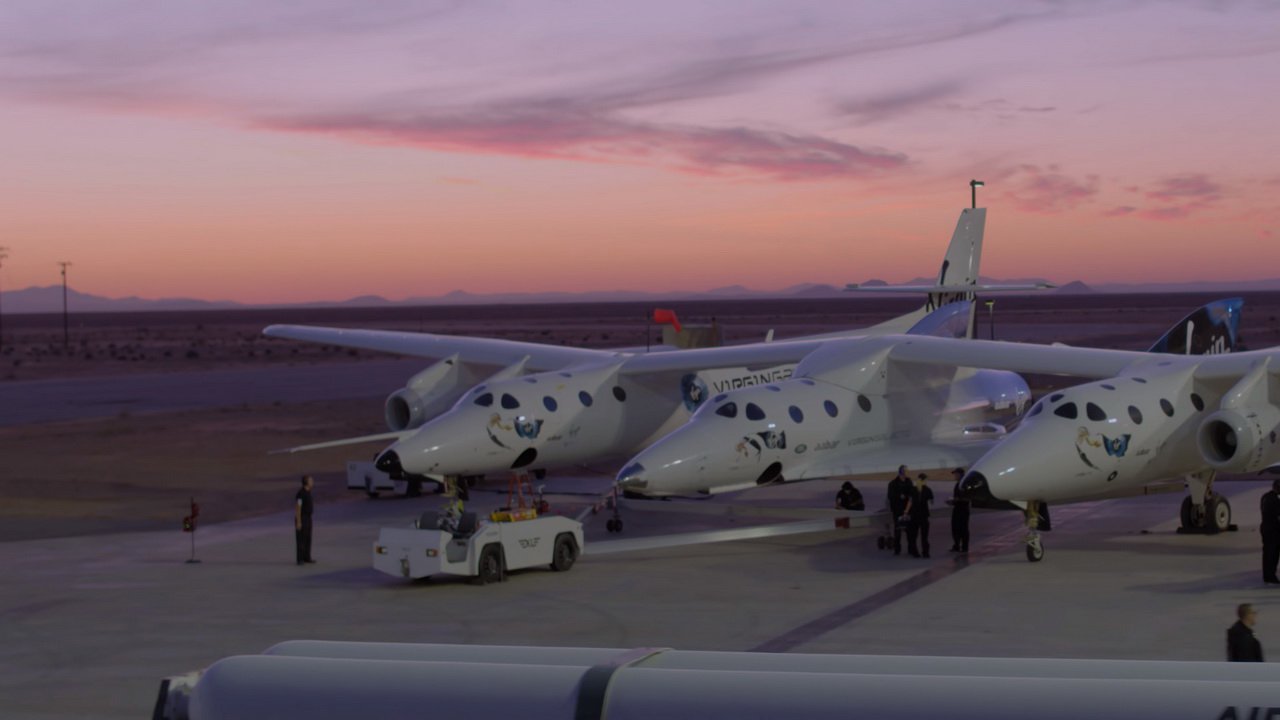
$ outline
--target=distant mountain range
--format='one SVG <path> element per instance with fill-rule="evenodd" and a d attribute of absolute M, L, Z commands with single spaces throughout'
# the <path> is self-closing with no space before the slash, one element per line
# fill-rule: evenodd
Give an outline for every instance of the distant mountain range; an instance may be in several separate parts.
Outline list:
<path fill-rule="evenodd" d="M 321 301 L 305 303 L 259 305 L 188 298 L 166 298 L 150 299 L 137 297 L 109 298 L 67 289 L 68 307 L 72 312 L 114 312 L 237 309 L 281 307 L 380 307 L 432 305 L 528 304 L 533 303 L 654 301 L 771 298 L 825 298 L 850 296 L 842 287 L 816 283 L 802 283 L 778 290 L 757 290 L 737 284 L 703 291 L 683 292 L 608 291 L 474 294 L 459 290 L 438 296 L 417 296 L 394 301 L 377 295 L 364 295 L 340 301 Z M 1280 291 L 1280 278 L 1244 282 L 1136 283 L 1091 286 L 1079 281 L 1068 282 L 1051 291 L 1058 293 L 1209 292 Z M 60 284 L 0 293 L 0 302 L 4 313 L 33 313 L 60 312 L 62 308 L 62 289 Z M 1034 284 L 1047 282 L 1040 278 L 999 279 L 983 277 L 980 282 L 991 284 Z M 935 278 L 916 278 L 899 284 L 912 285 L 930 285 Z M 884 280 L 873 279 L 858 284 L 865 287 L 888 285 Z"/>

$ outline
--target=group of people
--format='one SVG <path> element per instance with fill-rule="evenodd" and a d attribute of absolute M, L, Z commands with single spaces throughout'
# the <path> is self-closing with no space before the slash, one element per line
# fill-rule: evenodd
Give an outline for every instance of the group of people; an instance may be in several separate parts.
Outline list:
<path fill-rule="evenodd" d="M 928 476 L 920 472 L 913 481 L 909 475 L 907 466 L 902 465 L 888 486 L 888 503 L 893 529 L 893 548 L 895 556 L 902 553 L 902 535 L 906 533 L 908 554 L 913 557 L 930 558 L 930 507 L 934 501 L 934 493 L 926 483 Z M 969 544 L 969 502 L 959 497 L 960 481 L 964 474 L 963 469 L 957 468 L 952 471 L 954 483 L 952 497 L 949 503 L 952 507 L 952 552 L 967 553 Z"/>

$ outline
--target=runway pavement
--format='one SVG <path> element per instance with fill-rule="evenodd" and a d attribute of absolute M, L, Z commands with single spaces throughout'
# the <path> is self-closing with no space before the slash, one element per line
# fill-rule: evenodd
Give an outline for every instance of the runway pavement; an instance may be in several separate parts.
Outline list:
<path fill-rule="evenodd" d="M 430 362 L 418 358 L 291 366 L 275 366 L 189 372 L 156 373 L 0 383 L 0 426 L 109 417 L 122 413 L 169 412 L 245 404 L 298 403 L 322 400 L 389 395 Z"/>
<path fill-rule="evenodd" d="M 369 554 L 379 526 L 406 524 L 439 499 L 383 499 L 322 506 L 317 510 L 314 566 L 294 566 L 290 517 L 278 515 L 203 527 L 196 540 L 200 564 L 186 565 L 189 537 L 175 531 L 0 543 L 0 618 L 0 709 L 22 718 L 137 717 L 151 710 L 160 677 L 201 668 L 226 655 L 254 653 L 284 639 L 312 639 L 862 653 L 1218 660 L 1236 603 L 1250 601 L 1260 607 L 1259 635 L 1265 647 L 1280 644 L 1280 592 L 1260 584 L 1256 502 L 1262 483 L 1238 482 L 1219 488 L 1231 497 L 1241 531 L 1214 537 L 1174 535 L 1179 494 L 1056 508 L 1044 562 L 1029 565 L 1022 554 L 1018 516 L 1001 513 L 974 514 L 974 551 L 966 561 L 950 555 L 945 509 L 933 521 L 934 557 L 926 561 L 876 550 L 873 531 L 833 530 L 815 534 L 582 558 L 569 573 L 521 570 L 499 585 L 477 586 L 456 580 L 410 583 L 372 571 Z M 628 537 L 773 522 L 778 519 L 656 511 L 627 514 Z M 744 494 L 732 502 L 829 506 L 837 484 L 821 482 Z M 612 539 L 598 514 L 588 520 L 587 544 Z M 494 506 L 501 495 L 476 492 L 472 507 Z M 551 497 L 569 512 L 584 497 Z M 866 484 L 863 493 L 877 498 L 879 486 Z"/>

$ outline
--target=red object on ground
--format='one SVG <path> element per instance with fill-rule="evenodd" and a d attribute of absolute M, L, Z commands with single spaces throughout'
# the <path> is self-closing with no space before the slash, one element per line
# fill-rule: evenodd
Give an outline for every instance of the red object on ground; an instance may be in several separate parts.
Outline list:
<path fill-rule="evenodd" d="M 675 311 L 667 309 L 655 309 L 653 313 L 653 322 L 660 324 L 671 324 L 677 332 L 681 332 L 682 328 Z"/>

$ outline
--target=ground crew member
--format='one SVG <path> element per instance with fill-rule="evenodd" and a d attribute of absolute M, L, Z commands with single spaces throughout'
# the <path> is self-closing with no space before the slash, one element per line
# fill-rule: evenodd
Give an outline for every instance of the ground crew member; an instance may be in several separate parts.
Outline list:
<path fill-rule="evenodd" d="M 1227 660 L 1234 662 L 1263 662 L 1263 654 L 1261 645 L 1255 636 L 1253 630 L 1257 615 L 1251 604 L 1246 603 L 1238 605 L 1237 610 L 1238 621 L 1227 630 Z"/>
<path fill-rule="evenodd" d="M 926 484 L 927 476 L 923 472 L 917 476 L 916 492 L 910 507 L 911 526 L 908 531 L 909 546 L 915 547 L 915 536 L 919 535 L 919 548 L 924 559 L 930 557 L 929 531 L 930 527 L 930 506 L 934 499 L 933 491 Z M 913 557 L 918 555 L 912 552 Z"/>
<path fill-rule="evenodd" d="M 1277 565 L 1280 560 L 1280 478 L 1273 481 L 1272 489 L 1263 495 L 1260 502 L 1261 525 L 1259 529 L 1262 537 L 1263 551 L 1262 573 L 1264 583 L 1271 584 L 1279 584 L 1280 580 L 1277 576 Z"/>
<path fill-rule="evenodd" d="M 949 503 L 952 507 L 951 520 L 951 530 L 953 542 L 951 552 L 967 553 L 969 545 L 969 530 L 970 502 L 960 496 L 961 482 L 964 475 L 964 468 L 955 468 L 952 472 L 954 482 L 953 495 Z"/>
<path fill-rule="evenodd" d="M 892 522 L 894 555 L 901 555 L 901 540 L 903 531 L 907 529 L 908 521 L 908 513 L 914 488 L 907 474 L 907 466 L 901 465 L 898 469 L 898 473 L 888 484 L 887 502 Z M 908 533 L 909 549 L 915 555 L 915 545 L 914 536 Z"/>
<path fill-rule="evenodd" d="M 861 494 L 849 481 L 845 481 L 842 485 L 836 497 L 836 507 L 840 509 L 858 511 L 865 510 L 865 505 Z"/>
<path fill-rule="evenodd" d="M 306 475 L 301 478 L 301 487 L 295 497 L 295 525 L 296 559 L 298 566 L 307 563 L 316 563 L 311 554 L 312 534 L 312 518 L 314 505 L 312 491 L 314 481 L 312 476 Z"/>

